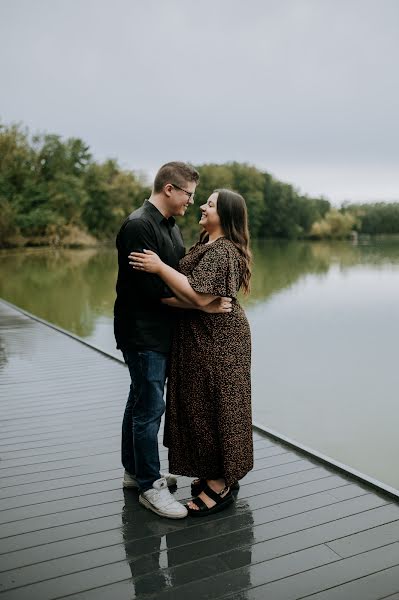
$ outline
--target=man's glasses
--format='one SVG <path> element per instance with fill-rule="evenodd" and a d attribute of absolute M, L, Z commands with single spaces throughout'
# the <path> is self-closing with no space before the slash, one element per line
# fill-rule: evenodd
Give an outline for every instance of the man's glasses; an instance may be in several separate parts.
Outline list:
<path fill-rule="evenodd" d="M 175 188 L 179 190 L 184 192 L 188 197 L 189 200 L 194 199 L 194 192 L 190 192 L 186 190 L 175 184 L 171 183 L 170 185 L 171 185 Z"/>

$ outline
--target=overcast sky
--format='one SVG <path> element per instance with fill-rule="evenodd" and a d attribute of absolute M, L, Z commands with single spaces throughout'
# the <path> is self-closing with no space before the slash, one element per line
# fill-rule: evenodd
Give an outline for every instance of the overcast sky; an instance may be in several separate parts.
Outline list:
<path fill-rule="evenodd" d="M 399 200 L 399 0 L 194 0 L 0 0 L 0 117 L 3 123 L 22 122 L 33 132 L 49 132 L 84 138 L 97 160 L 115 156 L 123 167 L 147 172 L 151 176 L 161 163 L 176 159 L 195 163 L 236 161 L 249 162 L 298 187 L 304 194 L 325 196 L 335 203 L 348 200 Z"/>

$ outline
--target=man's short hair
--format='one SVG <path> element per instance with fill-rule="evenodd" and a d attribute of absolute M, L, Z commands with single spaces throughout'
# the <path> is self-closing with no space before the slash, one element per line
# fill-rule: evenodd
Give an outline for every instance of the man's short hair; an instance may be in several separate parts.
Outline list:
<path fill-rule="evenodd" d="M 199 178 L 200 177 L 198 171 L 188 164 L 183 162 L 174 161 L 164 164 L 158 171 L 154 180 L 154 193 L 158 193 L 161 192 L 164 186 L 169 183 L 184 187 L 185 184 L 189 182 L 194 182 L 198 184 Z"/>

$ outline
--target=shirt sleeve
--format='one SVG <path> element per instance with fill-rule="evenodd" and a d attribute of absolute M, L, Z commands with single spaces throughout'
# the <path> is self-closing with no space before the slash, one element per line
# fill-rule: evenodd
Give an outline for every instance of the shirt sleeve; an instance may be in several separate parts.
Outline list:
<path fill-rule="evenodd" d="M 230 249 L 219 244 L 209 248 L 193 271 L 188 276 L 188 280 L 191 286 L 196 292 L 210 294 L 216 296 L 223 296 L 235 298 L 239 290 L 241 277 L 240 274 L 240 266 L 238 258 Z"/>
<path fill-rule="evenodd" d="M 132 252 L 141 252 L 145 249 L 151 250 L 159 255 L 159 251 L 156 236 L 150 224 L 145 221 L 136 219 L 128 221 L 122 233 L 122 244 L 125 251 L 127 264 L 130 270 L 131 277 L 135 280 L 140 291 L 140 297 L 144 300 L 155 301 L 165 297 L 171 297 L 174 295 L 158 275 L 138 271 L 133 269 L 129 262 L 128 256 Z"/>

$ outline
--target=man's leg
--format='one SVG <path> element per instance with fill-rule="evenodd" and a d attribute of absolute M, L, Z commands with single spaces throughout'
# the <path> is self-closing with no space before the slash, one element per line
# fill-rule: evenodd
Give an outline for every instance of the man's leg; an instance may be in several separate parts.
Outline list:
<path fill-rule="evenodd" d="M 165 409 L 165 405 L 163 397 L 166 374 L 167 354 L 151 351 L 125 351 L 124 357 L 130 371 L 131 381 L 130 392 L 125 411 L 122 428 L 122 464 L 129 473 L 134 474 L 141 490 L 145 491 L 151 488 L 154 481 L 160 478 L 160 468 L 158 446 L 158 434 L 162 415 Z"/>
<path fill-rule="evenodd" d="M 135 470 L 134 450 L 133 439 L 132 408 L 135 401 L 135 396 L 137 385 L 136 369 L 135 364 L 138 360 L 137 352 L 129 351 L 123 351 L 123 357 L 129 369 L 131 379 L 131 383 L 128 397 L 125 409 L 122 425 L 121 456 L 122 465 L 128 473 L 135 475 Z"/>

